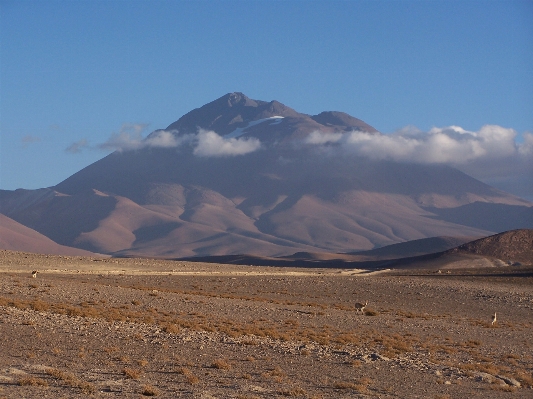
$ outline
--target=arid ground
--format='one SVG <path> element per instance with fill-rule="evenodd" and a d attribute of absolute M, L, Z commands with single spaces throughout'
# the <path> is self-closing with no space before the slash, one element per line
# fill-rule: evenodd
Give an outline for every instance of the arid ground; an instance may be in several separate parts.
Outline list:
<path fill-rule="evenodd" d="M 0 398 L 139 398 L 147 396 L 166 398 L 430 398 L 533 398 L 533 269 L 524 266 L 500 268 L 438 271 L 410 270 L 367 273 L 357 270 L 257 267 L 140 259 L 93 258 L 37 255 L 0 250 Z M 365 312 L 356 312 L 354 303 L 368 301 Z M 496 311 L 497 319 L 493 326 L 490 319 Z M 38 270 L 37 278 L 32 278 L 31 270 Z"/>

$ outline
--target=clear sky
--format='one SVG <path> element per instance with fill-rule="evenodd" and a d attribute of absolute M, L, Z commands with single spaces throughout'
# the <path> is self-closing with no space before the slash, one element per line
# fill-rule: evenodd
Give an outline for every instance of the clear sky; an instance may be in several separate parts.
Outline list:
<path fill-rule="evenodd" d="M 485 140 L 480 162 L 461 163 L 460 168 L 480 179 L 533 200 L 533 18 L 533 1 L 274 1 L 97 1 L 20 1 L 1 0 L 0 35 L 0 189 L 33 188 L 52 186 L 109 153 L 99 148 L 112 136 L 131 126 L 142 126 L 142 136 L 169 125 L 182 115 L 229 92 L 240 91 L 254 99 L 270 101 L 275 99 L 303 113 L 315 114 L 325 110 L 345 111 L 394 138 L 406 131 L 428 132 L 437 127 L 451 138 L 460 130 L 446 128 L 455 125 L 469 133 L 473 141 Z M 488 133 L 480 133 L 484 125 L 498 126 Z M 512 146 L 504 155 L 492 149 Z"/>

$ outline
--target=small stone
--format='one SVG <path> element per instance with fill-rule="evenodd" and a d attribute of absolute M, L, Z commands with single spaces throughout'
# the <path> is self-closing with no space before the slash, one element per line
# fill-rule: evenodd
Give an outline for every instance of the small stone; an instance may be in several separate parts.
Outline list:
<path fill-rule="evenodd" d="M 390 359 L 377 353 L 373 353 L 370 355 L 370 359 L 375 361 L 377 360 L 386 361 L 390 361 Z"/>

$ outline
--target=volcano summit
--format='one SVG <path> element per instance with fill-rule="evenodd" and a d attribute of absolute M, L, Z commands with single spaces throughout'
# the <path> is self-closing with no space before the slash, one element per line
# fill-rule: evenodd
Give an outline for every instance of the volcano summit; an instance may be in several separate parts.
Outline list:
<path fill-rule="evenodd" d="M 54 187 L 32 190 L 0 191 L 0 212 L 14 221 L 34 230 L 61 245 L 112 255 L 173 258 L 195 256 L 250 254 L 261 256 L 289 255 L 298 252 L 354 252 L 410 240 L 440 236 L 463 236 L 478 237 L 513 229 L 533 227 L 533 204 L 489 186 L 451 167 L 442 165 L 399 162 L 352 154 L 345 146 L 346 138 L 361 140 L 383 135 L 366 123 L 345 113 L 328 111 L 315 115 L 302 114 L 276 101 L 269 102 L 253 100 L 240 93 L 231 93 L 186 114 L 163 130 L 156 130 L 143 140 L 135 143 L 115 141 L 116 151 L 78 172 Z"/>

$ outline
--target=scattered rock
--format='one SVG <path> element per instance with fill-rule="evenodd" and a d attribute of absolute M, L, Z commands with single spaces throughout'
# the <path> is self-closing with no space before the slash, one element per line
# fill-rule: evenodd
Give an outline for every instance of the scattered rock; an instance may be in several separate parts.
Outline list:
<path fill-rule="evenodd" d="M 390 359 L 389 358 L 384 356 L 377 353 L 372 353 L 372 354 L 364 356 L 363 358 L 366 360 L 376 361 L 380 360 L 381 361 L 390 361 Z"/>
<path fill-rule="evenodd" d="M 520 382 L 513 378 L 508 377 L 500 375 L 497 375 L 496 377 L 502 380 L 508 385 L 515 387 L 521 387 L 521 386 Z"/>

